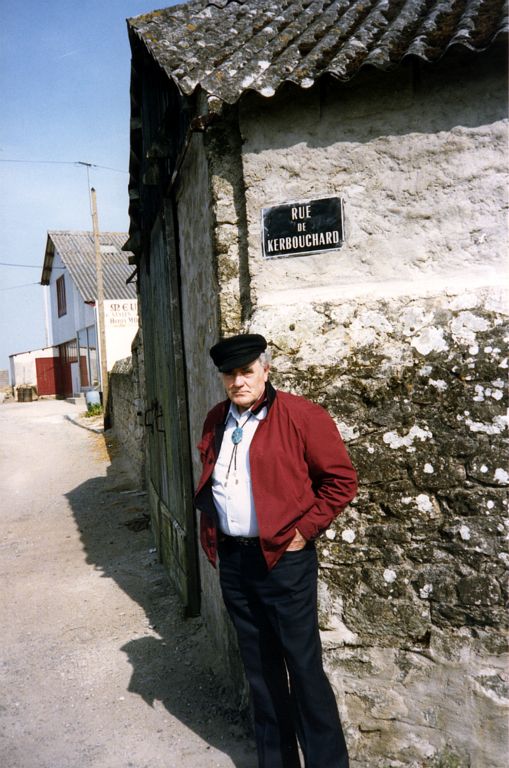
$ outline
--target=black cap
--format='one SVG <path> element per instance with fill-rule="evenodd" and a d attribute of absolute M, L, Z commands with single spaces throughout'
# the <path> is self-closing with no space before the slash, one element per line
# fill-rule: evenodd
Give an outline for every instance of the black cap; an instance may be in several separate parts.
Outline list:
<path fill-rule="evenodd" d="M 215 365 L 222 372 L 226 372 L 250 363 L 256 359 L 267 348 L 267 341 L 261 334 L 243 334 L 227 338 L 222 339 L 210 349 L 210 354 Z"/>

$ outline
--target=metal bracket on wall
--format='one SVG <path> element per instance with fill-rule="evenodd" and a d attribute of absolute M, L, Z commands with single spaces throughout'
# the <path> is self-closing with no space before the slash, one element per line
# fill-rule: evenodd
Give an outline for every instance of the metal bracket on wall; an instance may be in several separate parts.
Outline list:
<path fill-rule="evenodd" d="M 152 407 L 145 409 L 144 416 L 144 426 L 150 429 L 154 434 L 154 419 L 151 421 L 149 421 L 149 414 L 155 412 L 155 406 L 157 405 L 157 401 L 153 401 Z"/>
<path fill-rule="evenodd" d="M 161 420 L 163 416 L 163 411 L 162 406 L 156 402 L 158 406 L 157 412 L 155 416 L 155 427 L 157 431 L 161 433 L 165 433 L 165 431 L 164 424 L 161 428 L 159 425 L 160 418 Z"/>

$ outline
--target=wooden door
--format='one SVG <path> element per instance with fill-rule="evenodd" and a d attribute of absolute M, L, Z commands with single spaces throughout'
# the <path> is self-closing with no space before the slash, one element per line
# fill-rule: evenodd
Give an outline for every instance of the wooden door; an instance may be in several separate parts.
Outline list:
<path fill-rule="evenodd" d="M 59 345 L 59 375 L 57 379 L 57 394 L 66 397 L 73 395 L 71 364 L 72 359 L 70 354 L 69 343 Z"/>
<path fill-rule="evenodd" d="M 37 392 L 39 396 L 58 395 L 58 384 L 60 376 L 59 364 L 60 362 L 59 358 L 53 357 L 35 358 L 36 370 Z"/>
<path fill-rule="evenodd" d="M 90 386 L 89 385 L 88 367 L 87 360 L 87 356 L 80 353 L 79 360 L 80 385 L 81 388 Z"/>
<path fill-rule="evenodd" d="M 180 313 L 180 290 L 178 274 L 178 255 L 175 244 L 172 213 L 169 204 L 158 218 L 152 230 L 149 265 L 142 261 L 140 273 L 142 320 L 145 360 L 147 408 L 145 419 L 148 431 L 149 493 L 152 521 L 159 554 L 190 616 L 199 612 L 199 585 L 196 530 L 192 496 L 192 481 L 185 368 Z"/>

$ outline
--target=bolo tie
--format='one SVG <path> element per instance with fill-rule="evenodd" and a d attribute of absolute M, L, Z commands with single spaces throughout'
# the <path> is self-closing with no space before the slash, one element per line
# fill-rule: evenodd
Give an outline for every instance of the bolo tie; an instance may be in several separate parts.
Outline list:
<path fill-rule="evenodd" d="M 225 481 L 225 486 L 228 482 L 228 481 L 232 465 L 233 464 L 235 475 L 237 470 L 237 458 L 238 446 L 242 440 L 243 436 L 243 429 L 247 422 L 253 415 L 253 411 L 249 411 L 248 415 L 244 422 L 241 424 L 236 419 L 236 426 L 232 433 L 231 438 L 233 446 L 227 470 Z M 236 478 L 236 482 L 238 485 L 238 481 Z"/>
<path fill-rule="evenodd" d="M 227 470 L 225 481 L 225 485 L 227 485 L 232 465 L 233 463 L 234 472 L 236 475 L 237 467 L 237 457 L 238 447 L 243 438 L 243 428 L 252 416 L 258 413 L 263 408 L 266 403 L 266 399 L 264 398 L 261 403 L 257 404 L 254 408 L 250 409 L 246 418 L 241 425 L 235 418 L 236 426 L 232 433 L 231 438 L 233 446 Z M 238 480 L 236 478 L 236 484 L 238 484 Z"/>

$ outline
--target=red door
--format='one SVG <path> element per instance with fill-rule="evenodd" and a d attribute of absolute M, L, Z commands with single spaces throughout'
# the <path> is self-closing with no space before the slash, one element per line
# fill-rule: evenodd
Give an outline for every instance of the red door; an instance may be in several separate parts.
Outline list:
<path fill-rule="evenodd" d="M 88 369 L 87 364 L 87 359 L 85 355 L 80 355 L 79 361 L 80 377 L 80 383 L 81 387 L 89 387 Z"/>
<path fill-rule="evenodd" d="M 58 394 L 59 368 L 60 358 L 50 357 L 46 358 L 35 358 L 36 368 L 37 390 L 39 396 L 48 395 L 54 395 Z"/>
<path fill-rule="evenodd" d="M 57 379 L 58 387 L 58 394 L 62 396 L 67 397 L 73 394 L 71 367 L 71 362 L 77 362 L 77 348 L 76 341 L 72 339 L 72 341 L 59 345 L 60 362 L 59 369 L 59 374 Z"/>

